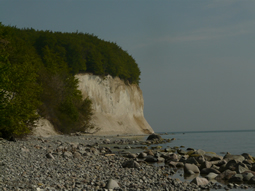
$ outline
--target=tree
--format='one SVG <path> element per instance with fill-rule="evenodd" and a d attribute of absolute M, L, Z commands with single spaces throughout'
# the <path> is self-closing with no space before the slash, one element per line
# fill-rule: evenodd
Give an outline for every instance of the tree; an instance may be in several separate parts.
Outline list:
<path fill-rule="evenodd" d="M 20 46 L 20 44 L 16 44 L 13 46 L 9 46 L 11 45 L 11 41 L 5 39 L 3 34 L 3 30 L 0 25 L 0 71 L 1 69 L 0 78 L 0 136 L 8 138 L 13 135 L 22 135 L 28 133 L 35 120 L 38 116 L 36 113 L 36 111 L 40 103 L 38 97 L 40 91 L 40 87 L 37 83 L 37 78 L 36 69 L 32 62 L 33 62 L 33 57 L 24 56 L 24 58 L 17 63 L 9 61 L 11 60 L 15 61 L 15 46 Z"/>

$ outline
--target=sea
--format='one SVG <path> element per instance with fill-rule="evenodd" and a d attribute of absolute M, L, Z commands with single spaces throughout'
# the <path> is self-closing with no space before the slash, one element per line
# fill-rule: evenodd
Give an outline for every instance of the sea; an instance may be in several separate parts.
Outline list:
<path fill-rule="evenodd" d="M 179 132 L 158 132 L 162 138 L 167 139 L 176 139 L 169 143 L 160 145 L 164 148 L 169 147 L 173 147 L 177 146 L 184 150 L 188 148 L 201 149 L 208 152 L 214 152 L 219 155 L 224 156 L 228 152 L 234 155 L 239 155 L 245 153 L 247 153 L 254 157 L 255 157 L 255 130 L 235 130 L 231 131 L 201 131 Z"/>
<path fill-rule="evenodd" d="M 181 149 L 186 150 L 187 148 L 200 149 L 209 152 L 214 152 L 220 156 L 224 156 L 227 152 L 234 155 L 240 155 L 244 153 L 247 153 L 254 157 L 255 157 L 255 130 L 235 130 L 231 131 L 201 131 L 179 132 L 157 132 L 162 138 L 167 139 L 175 139 L 169 143 L 161 144 L 162 148 L 173 147 L 178 147 Z M 191 181 L 192 178 L 182 176 L 184 170 L 178 170 L 172 178 L 177 178 L 183 181 Z M 224 191 L 227 186 L 227 183 L 217 183 L 223 184 L 224 188 L 216 190 L 220 191 Z M 255 188 L 249 188 L 245 191 L 254 191 Z M 243 190 L 245 189 L 238 188 L 232 190 L 236 191 Z M 211 189 L 209 190 L 213 191 L 216 189 Z M 161 164 L 156 164 L 159 165 Z"/>

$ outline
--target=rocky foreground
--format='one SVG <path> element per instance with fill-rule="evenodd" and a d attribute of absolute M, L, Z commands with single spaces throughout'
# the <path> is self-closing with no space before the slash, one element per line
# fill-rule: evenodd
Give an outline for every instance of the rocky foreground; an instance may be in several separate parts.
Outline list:
<path fill-rule="evenodd" d="M 227 190 L 237 188 L 255 188 L 255 167 L 254 158 L 248 154 L 238 155 L 233 155 L 227 154 L 223 157 L 218 155 L 200 150 L 188 149 L 185 151 L 178 148 L 167 148 L 163 149 L 155 144 L 154 150 L 147 149 L 147 145 L 165 142 L 171 140 L 162 140 L 155 137 L 150 140 L 145 141 L 120 138 L 120 137 L 111 138 L 80 136 L 65 136 L 61 135 L 48 138 L 42 138 L 30 136 L 25 139 L 9 141 L 0 138 L 0 190 L 87 190 L 91 191 L 96 190 L 135 190 L 173 190 L 186 190 L 223 189 Z M 183 168 L 185 177 L 188 175 L 193 177 L 191 182 L 183 182 L 172 177 L 178 168 Z M 130 153 L 130 148 L 139 147 L 144 149 L 137 153 Z M 216 180 L 221 181 L 228 181 L 226 185 L 219 184 Z M 162 166 L 153 165 L 151 162 L 161 162 Z M 198 176 L 203 174 L 206 178 Z"/>

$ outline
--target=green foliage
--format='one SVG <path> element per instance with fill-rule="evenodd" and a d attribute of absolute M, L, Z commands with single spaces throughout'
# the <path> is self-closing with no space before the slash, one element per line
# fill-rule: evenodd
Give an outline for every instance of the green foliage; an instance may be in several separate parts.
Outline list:
<path fill-rule="evenodd" d="M 38 117 L 36 113 L 36 110 L 40 103 L 38 97 L 40 90 L 40 86 L 36 83 L 37 79 L 36 69 L 33 64 L 33 57 L 29 57 L 25 55 L 17 62 L 11 62 L 11 60 L 17 60 L 18 55 L 16 47 L 10 47 L 11 42 L 5 39 L 6 36 L 4 32 L 5 32 L 0 24 L 0 31 L 1 29 L 0 38 L 0 71 L 1 69 L 0 78 L 0 136 L 7 137 L 14 135 L 22 135 L 29 132 L 29 126 L 33 125 L 34 120 Z M 22 46 L 22 41 L 21 41 L 14 45 L 17 46 Z M 25 52 L 28 50 L 24 50 L 21 52 Z"/>
<path fill-rule="evenodd" d="M 38 117 L 37 113 L 41 116 L 51 121 L 56 129 L 62 132 L 67 133 L 78 131 L 87 131 L 94 128 L 91 119 L 93 115 L 92 108 L 92 101 L 88 98 L 82 100 L 81 92 L 77 90 L 78 82 L 74 75 L 81 72 L 91 73 L 102 76 L 110 75 L 114 77 L 117 76 L 129 83 L 139 84 L 140 71 L 134 59 L 125 51 L 124 51 L 115 43 L 103 41 L 94 35 L 79 33 L 66 33 L 46 31 L 37 31 L 33 29 L 18 29 L 15 27 L 3 26 L 0 22 L 0 136 L 22 135 L 28 133 L 33 126 L 33 124 Z"/>

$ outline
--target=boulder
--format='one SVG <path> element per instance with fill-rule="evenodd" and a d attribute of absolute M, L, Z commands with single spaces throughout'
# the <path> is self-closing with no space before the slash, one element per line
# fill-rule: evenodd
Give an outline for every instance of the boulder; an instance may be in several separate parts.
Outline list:
<path fill-rule="evenodd" d="M 250 172 L 244 172 L 243 174 L 242 172 L 243 178 L 244 181 L 249 181 L 254 175 Z"/>
<path fill-rule="evenodd" d="M 159 135 L 154 133 L 150 135 L 149 135 L 147 139 L 148 140 L 160 140 L 163 138 Z"/>
<path fill-rule="evenodd" d="M 197 160 L 196 161 L 195 157 L 189 157 L 186 161 L 186 163 L 198 165 L 199 164 Z"/>
<path fill-rule="evenodd" d="M 192 164 L 186 163 L 184 166 L 184 172 L 186 173 L 190 173 L 190 171 L 194 172 L 195 173 L 200 173 L 200 171 L 198 167 L 194 164 Z"/>
<path fill-rule="evenodd" d="M 130 158 L 136 158 L 138 156 L 136 154 L 132 153 L 127 153 L 125 156 L 125 157 Z"/>
<path fill-rule="evenodd" d="M 206 153 L 206 152 L 200 149 L 199 148 L 196 152 L 195 150 L 195 154 L 197 154 L 201 156 L 205 155 Z"/>
<path fill-rule="evenodd" d="M 157 162 L 165 162 L 165 159 L 162 157 L 157 157 Z"/>
<path fill-rule="evenodd" d="M 228 161 L 232 160 L 236 160 L 238 162 L 243 162 L 245 160 L 244 156 L 240 155 L 232 155 L 228 153 L 228 155 L 227 153 L 224 157 L 224 160 Z"/>
<path fill-rule="evenodd" d="M 189 157 L 189 155 L 182 155 L 179 160 L 179 162 L 181 162 L 185 163 L 186 161 Z"/>
<path fill-rule="evenodd" d="M 245 159 L 249 160 L 254 161 L 252 156 L 251 155 L 247 153 L 243 153 L 242 155 Z"/>
<path fill-rule="evenodd" d="M 199 186 L 203 186 L 209 184 L 209 181 L 205 178 L 195 177 L 197 178 L 195 178 L 190 182 L 193 183 Z"/>
<path fill-rule="evenodd" d="M 199 172 L 202 174 L 207 174 L 211 173 L 220 174 L 220 171 L 216 170 L 218 169 L 210 168 L 204 168 Z"/>
<path fill-rule="evenodd" d="M 140 154 L 136 157 L 138 158 L 141 158 L 142 159 L 147 157 L 147 154 L 143 152 L 142 153 L 138 153 Z"/>
<path fill-rule="evenodd" d="M 106 189 L 109 189 L 120 188 L 120 187 L 117 182 L 116 180 L 111 179 L 109 180 L 108 181 L 106 185 Z"/>
<path fill-rule="evenodd" d="M 200 169 L 207 168 L 211 168 L 212 167 L 212 163 L 208 161 L 205 161 L 201 164 Z"/>
<path fill-rule="evenodd" d="M 228 180 L 237 173 L 235 172 L 237 171 L 232 171 L 228 169 L 226 170 L 220 174 L 215 178 L 218 180 Z"/>
<path fill-rule="evenodd" d="M 137 162 L 133 160 L 128 160 L 130 161 L 125 161 L 122 165 L 123 168 L 138 168 L 140 166 L 138 162 L 137 164 Z"/>
<path fill-rule="evenodd" d="M 211 180 L 215 179 L 218 175 L 218 174 L 211 172 L 209 174 L 205 176 L 206 179 Z"/>
<path fill-rule="evenodd" d="M 179 149 L 178 148 L 177 153 L 181 155 L 186 155 L 188 153 L 186 151 Z"/>
<path fill-rule="evenodd" d="M 199 164 L 201 164 L 205 162 L 205 158 L 203 156 L 199 156 L 195 158 Z"/>
<path fill-rule="evenodd" d="M 178 155 L 175 153 L 165 156 L 165 158 L 167 161 L 171 161 L 178 162 L 179 160 L 179 155 Z"/>
<path fill-rule="evenodd" d="M 236 166 L 237 168 L 238 161 L 234 159 L 230 160 L 229 160 L 226 165 L 225 168 L 231 170 L 232 171 L 236 171 Z"/>
<path fill-rule="evenodd" d="M 148 155 L 145 159 L 146 162 L 157 162 L 158 160 L 158 159 L 150 155 Z"/>
<path fill-rule="evenodd" d="M 243 182 L 243 175 L 241 174 L 236 174 L 230 178 L 229 181 L 230 182 L 236 183 L 240 183 Z"/>
<path fill-rule="evenodd" d="M 204 157 L 207 161 L 211 161 L 212 158 L 217 157 L 221 157 L 214 152 L 207 152 L 203 155 Z"/>
<path fill-rule="evenodd" d="M 253 176 L 248 182 L 248 184 L 255 184 L 255 176 Z"/>
<path fill-rule="evenodd" d="M 236 168 L 236 172 L 240 174 L 241 173 L 245 173 L 243 172 L 249 171 L 249 170 L 246 165 L 242 163 L 238 163 Z"/>

